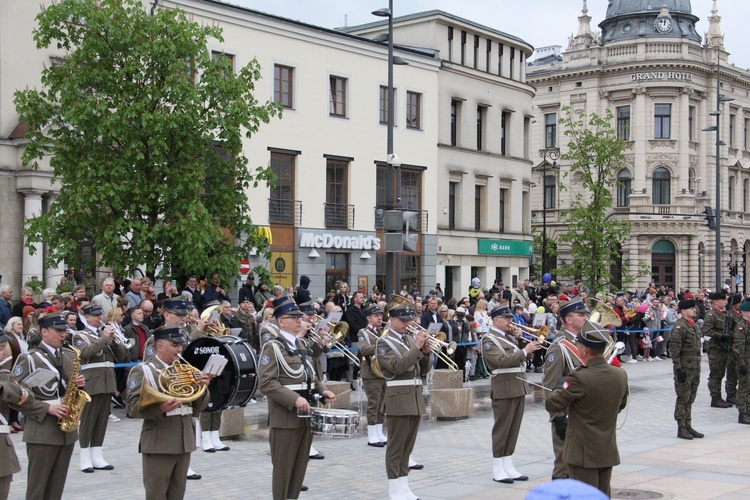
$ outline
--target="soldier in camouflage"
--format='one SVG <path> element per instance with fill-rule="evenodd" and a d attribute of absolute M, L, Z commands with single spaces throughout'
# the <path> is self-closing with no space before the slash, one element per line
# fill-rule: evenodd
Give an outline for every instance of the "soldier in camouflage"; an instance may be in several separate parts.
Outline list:
<path fill-rule="evenodd" d="M 736 385 L 736 368 L 732 348 L 732 333 L 730 316 L 724 312 L 728 301 L 723 292 L 715 292 L 708 295 L 712 306 L 705 316 L 702 330 L 707 339 L 707 347 L 709 366 L 708 386 L 711 397 L 711 407 L 722 408 L 730 408 L 732 404 L 722 399 L 722 392 L 721 385 L 725 375 L 727 376 L 726 387 L 727 397 L 734 396 Z"/>
<path fill-rule="evenodd" d="M 673 368 L 676 397 L 674 417 L 678 424 L 678 430 L 677 437 L 683 439 L 701 438 L 705 436 L 691 427 L 691 408 L 696 396 L 700 378 L 701 352 L 701 337 L 695 322 L 698 313 L 694 299 L 679 301 L 678 308 L 682 315 L 675 325 L 673 329 L 669 347 L 669 353 L 673 363 Z"/>
<path fill-rule="evenodd" d="M 738 380 L 738 387 L 736 404 L 739 412 L 738 422 L 742 424 L 750 424 L 750 378 L 748 375 L 748 367 L 750 367 L 750 301 L 745 301 L 739 306 L 739 310 L 741 317 L 734 331 L 733 340 L 733 347 L 737 362 Z"/>

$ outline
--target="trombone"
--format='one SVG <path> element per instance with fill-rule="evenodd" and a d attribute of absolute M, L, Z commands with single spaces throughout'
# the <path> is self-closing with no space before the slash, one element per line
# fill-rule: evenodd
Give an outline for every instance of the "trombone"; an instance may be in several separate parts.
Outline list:
<path fill-rule="evenodd" d="M 356 355 L 351 352 L 346 346 L 341 343 L 347 336 L 349 328 L 348 323 L 342 322 L 335 323 L 328 321 L 327 326 L 332 328 L 330 334 L 330 338 L 327 342 L 316 331 L 320 322 L 325 320 L 322 316 L 315 314 L 310 321 L 310 328 L 308 334 L 312 340 L 326 346 L 326 347 L 339 349 L 345 357 L 359 367 L 360 363 Z"/>
<path fill-rule="evenodd" d="M 435 336 L 428 334 L 428 342 L 432 353 L 453 371 L 458 371 L 458 365 L 449 357 L 455 352 L 457 345 L 455 341 L 449 343 L 441 340 Z M 408 325 L 406 329 L 408 333 L 414 336 L 421 332 L 427 333 L 427 330 L 415 321 Z M 446 353 L 443 353 L 442 348 L 446 347 Z"/>
<path fill-rule="evenodd" d="M 545 325 L 537 329 L 532 328 L 527 326 L 512 322 L 510 324 L 514 327 L 520 330 L 530 336 L 534 340 L 542 344 L 552 344 L 546 339 L 549 337 L 550 331 L 549 327 Z"/>

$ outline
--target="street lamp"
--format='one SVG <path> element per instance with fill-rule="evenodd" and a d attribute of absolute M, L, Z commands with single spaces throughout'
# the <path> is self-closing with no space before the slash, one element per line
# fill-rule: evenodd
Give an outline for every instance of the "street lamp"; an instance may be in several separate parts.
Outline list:
<path fill-rule="evenodd" d="M 721 82 L 720 47 L 717 47 L 716 100 L 716 110 L 709 114 L 716 118 L 716 124 L 702 129 L 702 131 L 709 132 L 716 131 L 715 148 L 715 254 L 715 290 L 722 290 L 721 277 L 721 210 L 720 203 L 721 195 L 720 154 L 720 146 L 725 144 L 720 138 L 721 103 L 734 100 L 733 98 L 721 96 Z"/>
<path fill-rule="evenodd" d="M 542 166 L 543 207 L 543 223 L 542 246 L 542 276 L 547 273 L 546 264 L 546 248 L 547 244 L 546 221 L 547 200 L 546 183 L 546 170 L 549 159 L 551 160 L 553 169 L 557 166 L 557 161 L 560 157 L 560 149 L 556 147 L 549 147 L 540 153 L 543 159 Z"/>
<path fill-rule="evenodd" d="M 404 65 L 409 64 L 399 56 L 394 58 L 393 51 L 393 0 L 389 0 L 389 7 L 378 9 L 371 13 L 377 17 L 388 17 L 388 31 L 387 35 L 388 51 L 388 66 L 387 109 L 387 153 L 386 176 L 385 180 L 386 186 L 386 210 L 393 210 L 396 203 L 396 193 L 394 189 L 394 169 L 400 167 L 400 162 L 393 150 L 394 110 L 393 64 Z M 395 293 L 394 278 L 396 282 L 400 282 L 400 254 L 386 249 L 385 284 L 386 293 Z M 383 35 L 379 35 L 374 39 L 380 42 L 385 41 Z"/>

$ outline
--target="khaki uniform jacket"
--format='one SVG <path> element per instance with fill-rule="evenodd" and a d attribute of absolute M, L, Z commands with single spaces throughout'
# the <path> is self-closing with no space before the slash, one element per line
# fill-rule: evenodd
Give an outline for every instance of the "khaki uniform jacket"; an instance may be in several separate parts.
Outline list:
<path fill-rule="evenodd" d="M 750 366 L 750 325 L 743 319 L 741 317 L 735 328 L 733 338 L 733 350 L 736 354 L 738 366 Z"/>
<path fill-rule="evenodd" d="M 140 343 L 139 336 L 133 324 L 130 323 L 123 328 L 125 337 L 134 341 L 133 347 L 129 351 L 127 361 L 134 362 L 139 360 L 138 355 L 140 348 Z M 142 327 L 146 335 L 146 341 L 151 338 L 152 334 L 148 326 L 141 324 L 140 326 Z"/>
<path fill-rule="evenodd" d="M 679 319 L 673 328 L 669 344 L 669 353 L 672 360 L 674 371 L 683 368 L 700 372 L 701 356 L 701 338 L 696 325 L 691 323 L 684 317 Z"/>
<path fill-rule="evenodd" d="M 273 338 L 278 337 L 279 333 L 279 327 L 274 323 L 268 323 L 260 326 L 259 331 L 259 340 L 261 348 L 262 349 L 265 343 L 269 340 Z"/>
<path fill-rule="evenodd" d="M 308 385 L 308 377 L 313 377 L 310 381 L 310 388 L 321 394 L 326 388 L 322 382 L 315 377 L 315 368 L 311 353 L 302 339 L 296 339 L 296 345 L 294 350 L 282 336 L 269 339 L 263 345 L 259 359 L 259 387 L 261 391 L 268 399 L 268 425 L 277 428 L 297 428 L 310 426 L 310 418 L 299 418 L 294 408 L 295 402 L 300 395 L 292 389 L 284 387 L 290 385 Z M 305 356 L 308 365 L 307 370 L 303 368 L 302 357 L 293 351 L 301 349 L 308 351 Z M 284 364 L 288 367 L 286 371 Z"/>
<path fill-rule="evenodd" d="M 54 357 L 45 346 L 41 345 L 19 356 L 12 373 L 16 382 L 25 385 L 24 380 L 34 371 L 40 369 L 50 370 L 56 377 L 43 386 L 27 387 L 35 395 L 17 408 L 28 416 L 23 435 L 23 441 L 29 443 L 61 446 L 74 444 L 78 438 L 78 431 L 64 432 L 58 427 L 58 419 L 47 412 L 52 401 L 59 403 L 64 396 L 71 373 L 76 355 L 71 349 L 62 348 L 62 376 L 57 369 Z"/>
<path fill-rule="evenodd" d="M 704 318 L 704 323 L 702 327 L 702 331 L 705 336 L 709 337 L 707 347 L 707 349 L 711 349 L 720 347 L 721 339 L 725 331 L 726 321 L 728 321 L 727 315 L 723 312 L 719 311 L 712 307 L 706 314 Z"/>
<path fill-rule="evenodd" d="M 561 328 L 557 333 L 555 340 L 548 347 L 543 372 L 542 385 L 550 391 L 544 391 L 545 398 L 549 396 L 551 392 L 556 386 L 560 378 L 566 377 L 582 364 L 577 352 L 573 353 L 561 343 L 564 338 L 575 345 L 576 339 L 571 332 Z M 566 415 L 568 411 L 562 411 L 558 412 L 550 412 L 550 423 L 558 418 Z"/>
<path fill-rule="evenodd" d="M 182 406 L 192 407 L 192 412 L 184 415 L 168 416 L 161 411 L 159 404 L 154 404 L 142 409 L 140 403 L 142 389 L 145 384 L 149 384 L 158 391 L 158 379 L 160 371 L 167 365 L 156 356 L 149 361 L 135 366 L 130 370 L 127 386 L 127 412 L 131 417 L 144 419 L 140 440 L 139 451 L 143 453 L 158 454 L 176 454 L 191 453 L 196 447 L 195 430 L 193 424 L 193 417 L 198 417 L 201 410 L 205 408 L 210 399 L 208 388 L 202 396 L 191 403 L 186 403 Z"/>
<path fill-rule="evenodd" d="M 86 392 L 91 395 L 116 393 L 117 389 L 113 366 L 101 366 L 102 363 L 114 364 L 116 360 L 125 360 L 129 354 L 127 349 L 121 344 L 104 335 L 100 336 L 90 330 L 77 331 L 73 338 L 73 344 L 81 353 L 81 372 L 84 376 L 86 381 Z"/>
<path fill-rule="evenodd" d="M 12 375 L 10 371 L 6 370 L 0 370 L 0 387 L 2 387 L 2 396 L 0 399 L 0 411 L 5 422 L 3 424 L 7 424 L 8 413 L 10 404 L 15 404 L 21 399 L 22 393 L 21 386 L 12 381 Z M 12 441 L 9 434 L 0 435 L 0 477 L 4 477 L 20 471 L 21 469 Z M 28 391 L 29 395 L 26 404 L 33 404 L 33 393 Z"/>
<path fill-rule="evenodd" d="M 491 378 L 491 399 L 509 399 L 524 396 L 530 393 L 528 385 L 525 379 L 526 352 L 521 349 L 515 336 L 506 334 L 492 327 L 482 338 L 481 350 L 484 361 L 489 371 L 499 370 L 503 373 L 492 373 Z M 522 377 L 523 381 L 515 377 Z"/>
<path fill-rule="evenodd" d="M 358 334 L 358 347 L 363 359 L 360 368 L 360 375 L 362 379 L 377 379 L 382 378 L 375 375 L 371 368 L 372 358 L 375 354 L 375 346 L 379 336 L 368 324 L 368 327 L 361 329 Z"/>
<path fill-rule="evenodd" d="M 378 338 L 376 342 L 376 356 L 379 367 L 386 380 L 385 405 L 386 414 L 396 416 L 422 416 L 425 412 L 424 399 L 421 386 L 409 385 L 390 385 L 389 382 L 398 381 L 421 381 L 421 377 L 429 372 L 431 365 L 431 359 L 429 355 L 425 355 L 416 345 L 414 339 L 408 335 L 400 336 L 391 329 L 383 336 Z"/>
<path fill-rule="evenodd" d="M 569 409 L 569 419 L 563 452 L 563 460 L 567 463 L 575 466 L 587 468 L 604 468 L 618 465 L 620 461 L 616 440 L 616 425 L 617 415 L 626 405 L 629 392 L 626 372 L 622 368 L 610 366 L 604 358 L 596 358 L 578 368 L 568 376 L 563 388 L 554 390 L 548 397 L 545 403 L 546 409 L 551 412 L 559 412 Z"/>

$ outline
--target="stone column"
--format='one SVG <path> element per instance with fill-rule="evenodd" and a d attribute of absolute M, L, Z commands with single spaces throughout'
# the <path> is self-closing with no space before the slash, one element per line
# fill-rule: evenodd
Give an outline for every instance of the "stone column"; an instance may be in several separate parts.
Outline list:
<path fill-rule="evenodd" d="M 43 276 L 43 247 L 38 243 L 36 251 L 33 255 L 26 246 L 28 238 L 24 235 L 23 261 L 22 268 L 22 284 L 30 280 L 32 275 Z M 42 196 L 43 192 L 34 190 L 23 190 L 24 198 L 24 219 L 25 221 L 42 214 Z"/>

